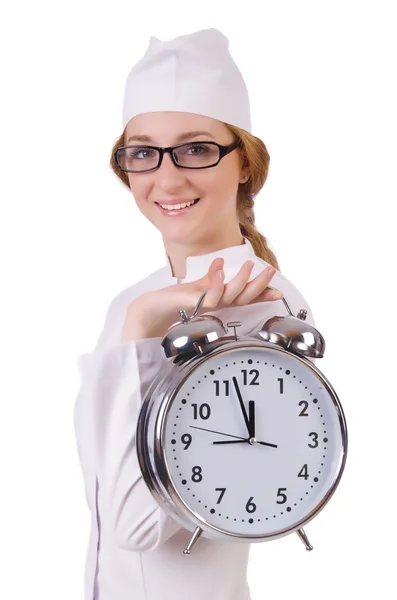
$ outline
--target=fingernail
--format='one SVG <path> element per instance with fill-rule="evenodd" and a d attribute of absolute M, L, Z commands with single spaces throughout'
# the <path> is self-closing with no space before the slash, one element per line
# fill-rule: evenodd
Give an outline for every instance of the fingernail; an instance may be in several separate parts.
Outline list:
<path fill-rule="evenodd" d="M 218 269 L 218 274 L 221 280 L 223 281 L 224 279 L 224 273 L 223 269 L 219 270 Z"/>

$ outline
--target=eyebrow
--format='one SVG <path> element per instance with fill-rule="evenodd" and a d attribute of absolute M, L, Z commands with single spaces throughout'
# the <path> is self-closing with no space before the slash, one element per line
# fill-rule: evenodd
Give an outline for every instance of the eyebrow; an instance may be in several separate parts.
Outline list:
<path fill-rule="evenodd" d="M 215 139 L 213 135 L 210 132 L 198 130 L 195 130 L 182 133 L 175 138 L 175 142 L 178 142 L 202 135 L 205 135 Z M 146 135 L 133 135 L 128 137 L 127 144 L 131 141 L 152 142 L 153 140 L 152 138 Z"/>

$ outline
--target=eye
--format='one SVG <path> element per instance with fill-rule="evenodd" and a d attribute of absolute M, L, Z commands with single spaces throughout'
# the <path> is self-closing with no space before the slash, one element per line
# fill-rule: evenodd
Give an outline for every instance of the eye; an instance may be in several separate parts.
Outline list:
<path fill-rule="evenodd" d="M 186 146 L 186 148 L 187 151 L 192 150 L 197 150 L 197 152 L 193 152 L 192 154 L 195 155 L 199 154 L 203 154 L 210 151 L 209 147 L 204 144 L 193 144 Z"/>
<path fill-rule="evenodd" d="M 150 148 L 144 147 L 140 148 L 130 149 L 128 153 L 128 157 L 135 159 L 145 158 L 149 158 L 153 157 L 156 151 Z M 142 153 L 146 153 L 146 155 L 142 157 L 137 156 Z"/>

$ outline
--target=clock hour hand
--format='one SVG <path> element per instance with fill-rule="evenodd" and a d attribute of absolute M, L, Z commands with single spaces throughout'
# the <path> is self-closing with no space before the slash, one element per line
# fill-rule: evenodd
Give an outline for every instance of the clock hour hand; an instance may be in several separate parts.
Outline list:
<path fill-rule="evenodd" d="M 250 437 L 254 438 L 255 436 L 255 403 L 252 399 L 249 402 L 249 419 Z"/>
<path fill-rule="evenodd" d="M 250 427 L 250 423 L 248 418 L 244 404 L 238 384 L 237 379 L 234 375 L 232 378 L 235 387 L 239 402 L 242 413 L 247 427 L 249 437 L 250 436 L 251 437 Z"/>

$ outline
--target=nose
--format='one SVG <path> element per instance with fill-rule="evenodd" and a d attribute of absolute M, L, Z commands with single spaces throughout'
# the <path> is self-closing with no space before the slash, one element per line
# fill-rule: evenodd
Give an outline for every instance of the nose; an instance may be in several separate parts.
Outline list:
<path fill-rule="evenodd" d="M 155 172 L 157 176 L 162 183 L 171 182 L 173 183 L 181 181 L 185 181 L 186 177 L 185 169 L 180 168 L 175 165 L 169 152 L 164 152 L 163 157 L 161 164 Z"/>

